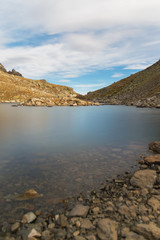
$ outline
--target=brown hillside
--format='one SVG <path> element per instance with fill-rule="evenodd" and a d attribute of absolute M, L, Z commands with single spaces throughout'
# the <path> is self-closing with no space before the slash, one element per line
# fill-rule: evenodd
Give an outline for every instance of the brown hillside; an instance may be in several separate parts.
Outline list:
<path fill-rule="evenodd" d="M 160 60 L 154 64 L 146 69 L 142 71 L 136 73 L 111 85 L 93 92 L 89 92 L 85 97 L 86 99 L 99 101 L 102 102 L 114 104 L 125 104 L 129 105 L 133 104 L 134 105 L 137 101 L 150 98 L 154 96 L 158 96 L 160 92 Z"/>

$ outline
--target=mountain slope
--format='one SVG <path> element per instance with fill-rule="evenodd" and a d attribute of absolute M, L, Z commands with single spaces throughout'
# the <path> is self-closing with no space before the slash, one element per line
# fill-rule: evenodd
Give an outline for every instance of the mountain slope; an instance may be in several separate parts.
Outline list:
<path fill-rule="evenodd" d="M 0 102 L 14 102 L 19 103 L 22 105 L 38 105 L 43 106 L 47 105 L 51 106 L 58 105 L 91 105 L 92 103 L 90 102 L 81 100 L 77 98 L 77 95 L 72 88 L 64 86 L 52 84 L 47 82 L 46 80 L 33 80 L 22 77 L 18 75 L 14 75 L 14 71 L 18 74 L 18 72 L 12 70 L 12 72 L 7 72 L 3 66 L 4 65 L 0 65 Z"/>
<path fill-rule="evenodd" d="M 127 105 L 148 106 L 160 106 L 160 60 L 154 64 L 146 69 L 142 71 L 136 73 L 111 85 L 93 92 L 89 92 L 85 97 L 85 99 L 96 101 L 103 102 L 107 104 L 123 104 Z"/>

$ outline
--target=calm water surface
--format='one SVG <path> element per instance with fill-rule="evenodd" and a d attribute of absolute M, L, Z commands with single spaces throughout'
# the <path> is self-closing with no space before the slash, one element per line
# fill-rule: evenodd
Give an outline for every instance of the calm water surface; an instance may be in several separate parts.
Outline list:
<path fill-rule="evenodd" d="M 24 212 L 31 210 L 42 209 L 42 211 L 46 211 L 51 208 L 62 199 L 90 189 L 95 188 L 106 179 L 120 174 L 129 169 L 136 164 L 136 160 L 140 154 L 147 154 L 147 148 L 148 142 L 160 139 L 160 110 L 156 109 L 142 109 L 138 108 L 121 106 L 77 107 L 55 107 L 51 108 L 43 107 L 13 107 L 9 104 L 0 104 L 0 210 L 1 222 L 5 219 L 9 221 L 21 218 Z M 28 190 L 33 189 L 44 196 L 36 199 L 21 201 L 16 200 L 16 196 Z"/>

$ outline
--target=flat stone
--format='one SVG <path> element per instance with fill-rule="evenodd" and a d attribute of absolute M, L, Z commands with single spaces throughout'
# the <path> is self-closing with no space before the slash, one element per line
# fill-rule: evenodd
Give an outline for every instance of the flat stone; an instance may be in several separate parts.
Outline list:
<path fill-rule="evenodd" d="M 13 232 L 13 233 L 17 231 L 20 227 L 20 223 L 18 222 L 14 223 L 11 227 L 11 232 Z"/>
<path fill-rule="evenodd" d="M 33 228 L 30 233 L 29 232 L 28 238 L 39 237 L 41 237 L 41 235 L 37 230 Z"/>
<path fill-rule="evenodd" d="M 89 229 L 93 229 L 94 227 L 90 220 L 88 219 L 84 219 L 83 221 L 82 219 L 81 228 Z"/>
<path fill-rule="evenodd" d="M 150 143 L 149 144 L 149 149 L 155 152 L 160 153 L 160 141 L 154 141 Z"/>
<path fill-rule="evenodd" d="M 148 169 L 146 170 L 142 170 L 136 171 L 130 180 L 131 185 L 142 188 L 152 188 L 155 182 L 156 182 L 157 174 L 156 176 L 156 171 Z"/>
<path fill-rule="evenodd" d="M 71 217 L 86 217 L 87 215 L 89 210 L 89 206 L 85 206 L 83 205 L 77 204 L 71 211 L 69 215 Z"/>
<path fill-rule="evenodd" d="M 132 227 L 132 231 L 136 232 L 137 233 L 150 240 L 159 240 L 160 238 L 160 228 L 155 225 L 155 224 L 151 222 L 148 224 L 136 224 L 136 225 Z"/>
<path fill-rule="evenodd" d="M 148 163 L 155 163 L 160 164 L 160 154 L 155 154 L 157 155 L 152 155 L 145 158 L 144 161 Z"/>
<path fill-rule="evenodd" d="M 36 216 L 33 212 L 29 212 L 25 214 L 22 219 L 22 223 L 29 223 L 33 222 L 36 218 Z"/>
<path fill-rule="evenodd" d="M 117 240 L 117 222 L 114 221 L 109 219 L 110 218 L 107 218 L 103 219 L 98 222 L 98 226 L 97 230 L 98 236 L 101 240 Z"/>

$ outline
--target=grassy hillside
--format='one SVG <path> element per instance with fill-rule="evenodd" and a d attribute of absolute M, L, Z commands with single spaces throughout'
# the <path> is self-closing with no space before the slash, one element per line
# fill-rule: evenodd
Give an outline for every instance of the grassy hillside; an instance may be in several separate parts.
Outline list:
<path fill-rule="evenodd" d="M 52 84 L 49 83 L 44 80 L 33 80 L 25 78 L 18 76 L 11 75 L 2 71 L 0 71 L 0 102 L 16 100 L 14 101 L 18 102 L 25 101 L 31 98 L 35 98 L 46 97 L 50 98 L 51 97 L 58 97 L 69 96 L 75 94 L 75 93 L 72 88 L 69 87 Z"/>
<path fill-rule="evenodd" d="M 146 69 L 142 71 L 136 73 L 111 85 L 93 92 L 89 92 L 85 97 L 86 99 L 109 103 L 114 104 L 133 104 L 139 100 L 144 99 L 150 98 L 156 95 L 160 92 L 160 60 L 154 64 Z"/>

